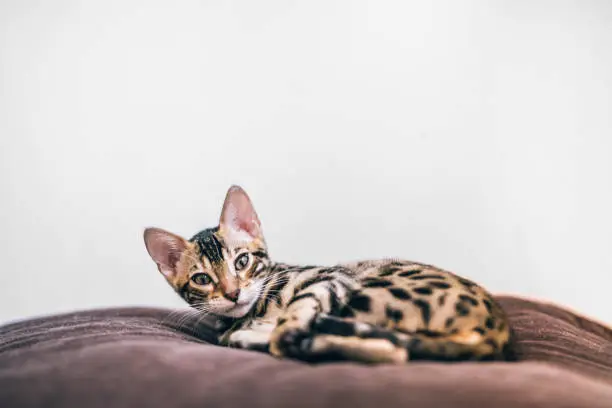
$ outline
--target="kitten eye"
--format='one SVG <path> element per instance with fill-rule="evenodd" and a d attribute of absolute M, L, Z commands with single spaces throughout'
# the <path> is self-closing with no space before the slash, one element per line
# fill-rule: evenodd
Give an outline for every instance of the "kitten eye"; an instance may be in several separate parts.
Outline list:
<path fill-rule="evenodd" d="M 245 253 L 241 255 L 235 260 L 235 267 L 237 271 L 239 271 L 243 269 L 248 265 L 249 261 L 249 253 Z"/>
<path fill-rule="evenodd" d="M 204 273 L 199 273 L 192 276 L 191 279 L 195 284 L 204 286 L 209 284 L 212 283 L 212 280 L 208 274 Z"/>

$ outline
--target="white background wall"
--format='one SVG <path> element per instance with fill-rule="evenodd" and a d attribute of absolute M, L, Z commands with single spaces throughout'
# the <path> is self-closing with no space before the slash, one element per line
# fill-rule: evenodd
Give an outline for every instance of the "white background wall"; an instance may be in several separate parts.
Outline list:
<path fill-rule="evenodd" d="M 272 255 L 283 261 L 317 263 L 395 256 L 436 264 L 479 281 L 495 292 L 508 292 L 553 300 L 609 322 L 612 316 L 612 4 L 607 1 L 286 1 L 5 1 L 0 2 L 0 321 L 83 308 L 132 304 L 162 306 L 181 305 L 146 254 L 141 236 L 144 226 L 155 225 L 186 235 L 216 223 L 224 193 L 231 183 L 241 183 L 253 198 L 265 228 Z"/>

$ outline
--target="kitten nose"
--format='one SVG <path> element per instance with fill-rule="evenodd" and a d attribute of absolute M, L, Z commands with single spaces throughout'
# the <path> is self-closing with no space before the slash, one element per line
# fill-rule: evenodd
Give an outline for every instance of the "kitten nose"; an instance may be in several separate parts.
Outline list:
<path fill-rule="evenodd" d="M 240 289 L 233 290 L 235 291 L 225 293 L 225 297 L 230 300 L 234 302 L 235 302 L 238 300 L 240 293 Z"/>

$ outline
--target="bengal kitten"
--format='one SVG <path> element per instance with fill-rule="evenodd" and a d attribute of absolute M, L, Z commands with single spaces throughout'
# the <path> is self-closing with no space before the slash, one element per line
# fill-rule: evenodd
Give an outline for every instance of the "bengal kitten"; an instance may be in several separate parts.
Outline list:
<path fill-rule="evenodd" d="M 504 351 L 509 339 L 509 328 L 505 314 L 489 293 L 473 282 L 433 266 L 404 260 L 384 260 L 366 261 L 327 267 L 290 265 L 275 262 L 270 259 L 259 219 L 246 192 L 238 186 L 232 186 L 227 193 L 218 226 L 200 232 L 188 240 L 159 228 L 149 228 L 143 233 L 147 251 L 169 283 L 189 304 L 205 313 L 211 313 L 230 323 L 219 337 L 220 344 L 240 348 L 268 351 L 275 356 L 312 361 L 324 359 L 344 359 L 372 363 L 398 363 L 416 359 L 456 361 L 465 360 L 504 359 Z"/>

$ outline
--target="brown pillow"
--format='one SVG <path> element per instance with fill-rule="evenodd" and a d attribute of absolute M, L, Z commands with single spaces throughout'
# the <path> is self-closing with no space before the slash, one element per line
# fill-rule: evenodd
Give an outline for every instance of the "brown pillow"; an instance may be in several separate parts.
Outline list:
<path fill-rule="evenodd" d="M 215 340 L 210 318 L 202 321 L 183 312 L 146 308 L 127 308 L 86 311 L 25 321 L 0 328 L 0 407 L 106 407 L 181 407 L 258 408 L 293 407 L 342 408 L 377 407 L 384 408 L 407 407 L 611 407 L 612 403 L 612 332 L 609 328 L 552 305 L 505 296 L 498 299 L 509 315 L 514 335 L 512 347 L 519 362 L 464 363 L 452 364 L 429 362 L 410 363 L 404 366 L 383 366 L 369 367 L 351 363 L 309 365 L 293 361 L 275 359 L 265 354 L 224 348 L 209 344 Z"/>
<path fill-rule="evenodd" d="M 513 334 L 512 350 L 519 361 L 543 361 L 556 364 L 583 374 L 588 374 L 612 382 L 612 329 L 594 321 L 553 304 L 509 296 L 499 296 L 498 300 L 508 315 Z"/>

